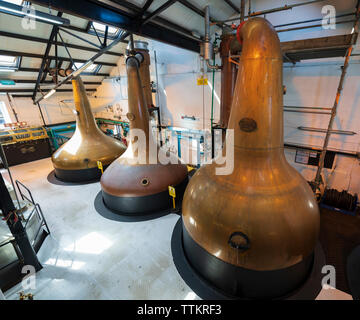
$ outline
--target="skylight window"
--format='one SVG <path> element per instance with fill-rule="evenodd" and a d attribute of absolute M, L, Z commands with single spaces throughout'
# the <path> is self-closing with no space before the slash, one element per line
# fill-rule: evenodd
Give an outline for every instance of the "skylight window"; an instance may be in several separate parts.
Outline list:
<path fill-rule="evenodd" d="M 91 64 L 89 67 L 84 70 L 85 73 L 89 73 L 96 74 L 99 70 L 101 67 L 101 65 L 95 64 Z M 81 63 L 79 63 L 74 63 L 74 67 L 75 65 L 76 69 L 78 69 L 84 65 L 84 63 L 79 62 Z"/>
<path fill-rule="evenodd" d="M 22 0 L 5 0 L 3 1 L 18 5 L 22 5 L 24 1 Z"/>
<path fill-rule="evenodd" d="M 0 55 L 0 69 L 7 70 L 14 70 L 18 69 L 20 61 L 20 59 L 19 57 L 4 55 Z"/>
<path fill-rule="evenodd" d="M 88 32 L 91 34 L 95 34 L 94 28 L 95 29 L 98 36 L 103 37 L 104 37 L 106 28 L 106 25 L 99 23 L 95 22 L 91 22 L 90 24 L 89 22 Z M 108 26 L 108 37 L 113 39 L 114 38 L 117 36 L 120 30 L 119 28 Z"/>

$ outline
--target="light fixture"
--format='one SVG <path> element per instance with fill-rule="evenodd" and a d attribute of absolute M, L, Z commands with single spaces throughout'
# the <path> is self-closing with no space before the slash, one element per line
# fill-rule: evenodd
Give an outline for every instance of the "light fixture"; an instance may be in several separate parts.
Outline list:
<path fill-rule="evenodd" d="M 75 71 L 74 70 L 73 77 L 75 77 L 79 75 L 93 64 L 93 62 L 94 61 L 90 60 L 89 61 L 85 63 Z"/>
<path fill-rule="evenodd" d="M 28 7 L 20 6 L 12 3 L 1 1 L 0 2 L 0 12 L 7 14 L 10 14 L 23 17 L 33 18 L 40 21 L 53 24 L 60 25 L 70 25 L 70 20 L 63 18 L 44 13 L 39 11 L 33 10 L 32 10 Z"/>
<path fill-rule="evenodd" d="M 17 71 L 13 68 L 0 68 L 0 72 L 14 72 Z"/>
<path fill-rule="evenodd" d="M 57 91 L 54 89 L 50 90 L 44 97 L 44 99 L 47 99 L 55 93 Z"/>

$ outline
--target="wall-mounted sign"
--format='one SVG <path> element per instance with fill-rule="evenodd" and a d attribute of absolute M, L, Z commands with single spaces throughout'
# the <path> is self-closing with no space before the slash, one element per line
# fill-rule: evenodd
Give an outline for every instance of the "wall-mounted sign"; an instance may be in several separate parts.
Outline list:
<path fill-rule="evenodd" d="M 320 155 L 321 153 L 316 151 L 312 151 L 302 150 L 296 149 L 295 163 L 298 163 L 306 165 L 318 166 L 319 165 Z M 324 168 L 332 169 L 334 161 L 336 153 L 332 151 L 327 151 L 325 155 L 324 164 Z"/>
<path fill-rule="evenodd" d="M 0 84 L 3 85 L 15 85 L 15 81 L 11 80 L 0 80 Z"/>
<path fill-rule="evenodd" d="M 203 76 L 197 79 L 197 85 L 199 86 L 204 85 L 208 85 L 208 79 L 203 77 Z"/>

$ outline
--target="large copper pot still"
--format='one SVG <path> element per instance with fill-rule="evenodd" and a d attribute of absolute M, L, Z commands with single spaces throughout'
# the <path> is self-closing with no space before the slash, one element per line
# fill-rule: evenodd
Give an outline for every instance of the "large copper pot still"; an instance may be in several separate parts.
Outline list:
<path fill-rule="evenodd" d="M 128 80 L 128 100 L 129 110 L 128 117 L 130 124 L 130 141 L 127 151 L 107 168 L 102 176 L 101 181 L 103 200 L 106 206 L 119 214 L 130 215 L 142 215 L 169 209 L 173 204 L 169 195 L 168 187 L 171 186 L 175 187 L 179 198 L 181 199 L 187 183 L 187 168 L 176 156 L 169 154 L 164 150 L 158 146 L 149 125 L 150 121 L 149 117 L 148 106 L 144 93 L 144 87 L 141 81 L 139 70 L 144 60 L 142 53 L 127 57 L 126 65 Z M 146 146 L 145 150 L 139 150 L 136 146 L 138 139 L 135 129 L 141 130 L 144 134 L 146 141 Z M 171 157 L 171 163 L 164 165 L 159 160 L 161 156 Z M 134 158 L 142 161 L 134 164 L 133 162 Z M 150 150 L 156 151 L 151 153 Z"/>
<path fill-rule="evenodd" d="M 203 166 L 191 179 L 184 196 L 183 205 L 183 246 L 189 261 L 198 273 L 215 286 L 231 295 L 250 298 L 270 298 L 284 296 L 296 289 L 306 280 L 312 268 L 314 248 L 319 235 L 319 210 L 310 187 L 304 179 L 285 159 L 283 147 L 283 114 L 282 57 L 279 39 L 276 32 L 270 23 L 262 18 L 255 18 L 246 22 L 240 30 L 243 46 L 228 128 L 234 130 L 234 145 L 227 145 L 226 148 L 235 148 L 234 171 L 229 175 L 216 175 L 216 163 Z"/>
<path fill-rule="evenodd" d="M 98 167 L 98 160 L 102 163 L 103 167 L 106 167 L 118 157 L 125 152 L 126 146 L 121 142 L 104 134 L 97 125 L 91 110 L 91 108 L 84 86 L 79 76 L 72 80 L 76 119 L 76 129 L 71 139 L 61 146 L 52 156 L 52 160 L 55 171 L 55 176 L 59 179 L 64 181 L 73 182 L 88 181 L 100 178 L 101 172 Z"/>

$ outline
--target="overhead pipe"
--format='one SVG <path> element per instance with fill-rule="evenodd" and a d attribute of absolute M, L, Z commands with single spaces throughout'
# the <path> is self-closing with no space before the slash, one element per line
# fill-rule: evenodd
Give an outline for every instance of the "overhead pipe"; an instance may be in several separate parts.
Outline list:
<path fill-rule="evenodd" d="M 257 16 L 264 15 L 281 11 L 287 10 L 291 10 L 296 7 L 312 4 L 325 1 L 326 0 L 313 0 L 315 1 L 304 2 L 296 4 L 290 5 L 286 5 L 284 6 L 271 9 L 268 9 L 251 13 L 250 13 L 246 16 L 244 18 L 256 17 Z M 241 19 L 241 16 L 238 17 L 229 19 L 221 21 L 215 22 L 213 23 L 223 23 L 236 21 Z"/>

